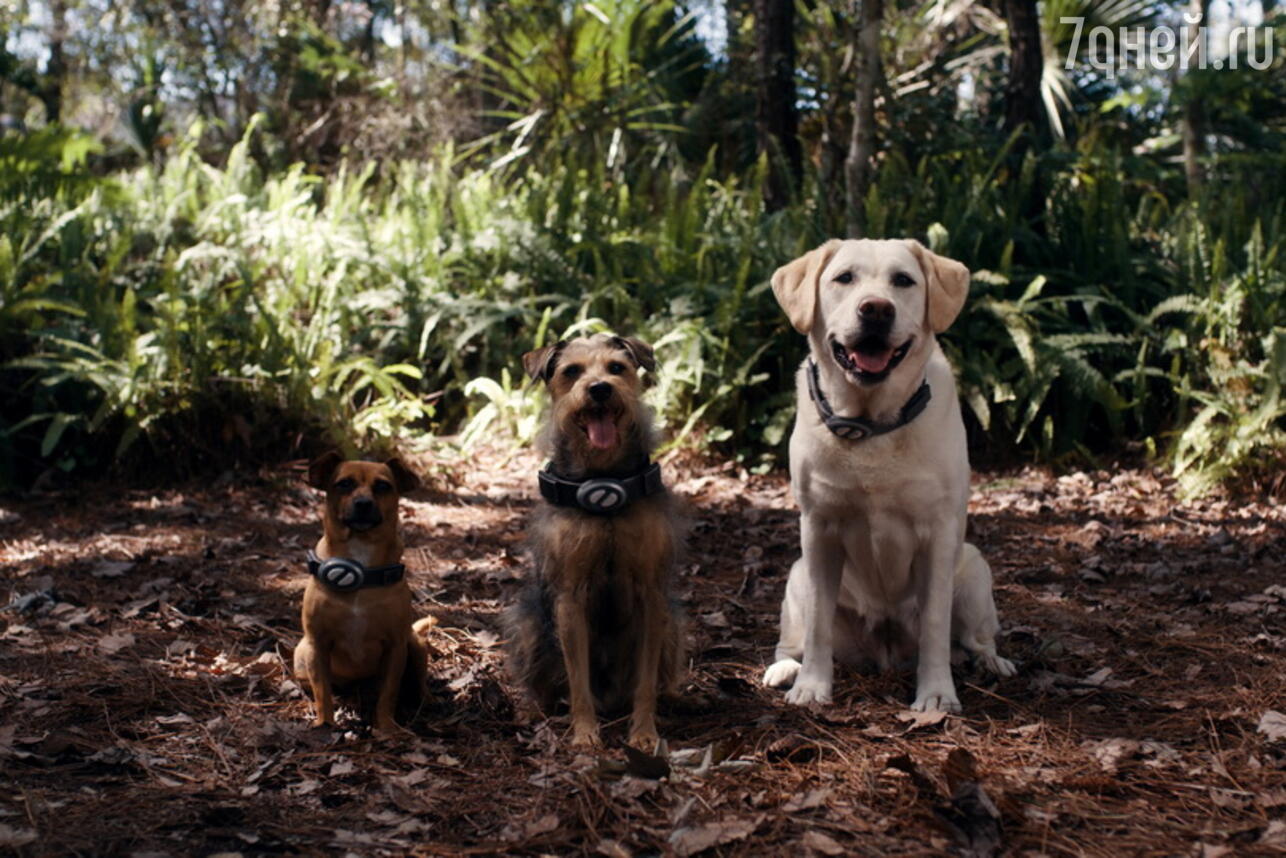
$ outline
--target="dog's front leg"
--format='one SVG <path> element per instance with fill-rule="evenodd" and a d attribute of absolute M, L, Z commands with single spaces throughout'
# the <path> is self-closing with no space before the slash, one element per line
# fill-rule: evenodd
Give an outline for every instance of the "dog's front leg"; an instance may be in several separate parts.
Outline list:
<path fill-rule="evenodd" d="M 405 639 L 400 639 L 387 646 L 381 660 L 380 681 L 374 716 L 374 726 L 376 734 L 391 734 L 397 730 L 394 713 L 403 673 L 406 668 L 408 649 Z"/>
<path fill-rule="evenodd" d="M 844 562 L 843 544 L 835 526 L 805 512 L 801 519 L 801 542 L 806 569 L 805 590 L 801 595 L 805 630 L 802 666 L 786 698 L 788 702 L 800 705 L 831 702 L 833 682 L 833 626 Z"/>
<path fill-rule="evenodd" d="M 587 602 L 588 594 L 583 586 L 576 586 L 568 593 L 559 595 L 556 601 L 555 620 L 559 639 L 563 653 L 567 676 L 573 745 L 598 746 L 600 742 L 597 718 L 590 682 Z"/>
<path fill-rule="evenodd" d="M 931 542 L 917 553 L 916 570 L 920 615 L 917 691 L 912 707 L 916 711 L 939 710 L 958 713 L 961 708 L 955 689 L 950 667 L 951 624 L 955 570 L 959 562 L 962 545 L 962 536 L 959 523 L 953 520 L 942 522 L 934 527 Z"/>
<path fill-rule="evenodd" d="M 658 739 L 655 718 L 657 702 L 660 658 L 668 608 L 663 590 L 659 586 L 646 588 L 646 592 L 640 593 L 641 623 L 641 634 L 637 653 L 636 684 L 634 691 L 629 744 L 649 753 L 654 752 Z"/>
<path fill-rule="evenodd" d="M 296 660 L 305 668 L 312 691 L 316 713 L 313 726 L 334 725 L 334 708 L 330 667 L 330 657 L 331 645 L 329 641 L 319 641 L 307 635 L 298 647 L 303 651 Z"/>

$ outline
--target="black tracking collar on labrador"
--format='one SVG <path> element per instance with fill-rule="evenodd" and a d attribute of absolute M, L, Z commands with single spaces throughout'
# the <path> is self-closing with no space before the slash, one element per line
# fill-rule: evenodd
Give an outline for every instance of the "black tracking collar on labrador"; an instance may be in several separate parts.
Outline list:
<path fill-rule="evenodd" d="M 310 575 L 322 583 L 340 592 L 348 592 L 360 589 L 387 586 L 402 580 L 405 572 L 404 564 L 393 564 L 371 568 L 349 558 L 334 557 L 323 560 L 310 550 L 307 556 L 307 567 Z"/>
<path fill-rule="evenodd" d="M 548 501 L 557 506 L 574 507 L 595 515 L 613 515 L 623 510 L 633 501 L 662 492 L 664 488 L 659 463 L 652 463 L 635 475 L 621 479 L 600 477 L 572 480 L 554 474 L 549 464 L 537 474 L 541 495 Z"/>
<path fill-rule="evenodd" d="M 896 422 L 880 423 L 863 418 L 836 416 L 820 387 L 818 363 L 809 357 L 807 378 L 809 393 L 823 422 L 832 433 L 845 440 L 860 440 L 891 432 L 909 423 L 924 411 L 931 398 L 931 389 L 926 379 L 903 406 Z"/>

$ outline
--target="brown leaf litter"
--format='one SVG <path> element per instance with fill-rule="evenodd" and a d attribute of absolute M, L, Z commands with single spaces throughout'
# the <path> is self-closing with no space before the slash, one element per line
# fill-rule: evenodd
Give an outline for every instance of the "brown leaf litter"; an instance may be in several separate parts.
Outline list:
<path fill-rule="evenodd" d="M 111 854 L 147 856 L 228 853 L 715 855 L 813 854 L 1214 855 L 1280 854 L 1286 847 L 1286 553 L 1282 508 L 1244 498 L 1179 504 L 1168 481 L 1144 470 L 1051 475 L 1034 469 L 976 478 L 970 532 L 995 569 L 1002 652 L 1020 664 L 1019 676 L 997 682 L 961 663 L 957 669 L 964 715 L 908 714 L 912 675 L 865 676 L 839 668 L 833 706 L 796 709 L 757 682 L 775 641 L 778 601 L 798 544 L 798 520 L 784 475 L 748 476 L 732 463 L 667 462 L 670 482 L 692 506 L 691 552 L 676 585 L 690 615 L 692 671 L 683 701 L 662 714 L 663 745 L 655 755 L 623 751 L 624 722 L 607 724 L 603 755 L 575 754 L 565 742 L 566 721 L 538 719 L 504 675 L 497 617 L 522 578 L 524 519 L 533 501 L 534 458 L 484 451 L 465 462 L 443 458 L 426 463 L 433 487 L 406 500 L 405 533 L 418 610 L 434 617 L 429 700 L 403 737 L 375 742 L 350 713 L 335 731 L 308 728 L 309 704 L 287 669 L 298 629 L 304 553 L 318 535 L 317 499 L 288 469 L 157 492 L 106 486 L 0 504 L 0 768 L 0 848 L 19 855 Z"/>

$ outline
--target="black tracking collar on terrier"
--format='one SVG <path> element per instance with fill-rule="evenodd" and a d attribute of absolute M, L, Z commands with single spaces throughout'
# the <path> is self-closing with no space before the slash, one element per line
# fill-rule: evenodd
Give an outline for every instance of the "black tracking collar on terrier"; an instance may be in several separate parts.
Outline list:
<path fill-rule="evenodd" d="M 405 572 L 404 564 L 392 564 L 369 569 L 359 562 L 348 558 L 334 557 L 323 560 L 310 550 L 307 556 L 307 566 L 309 574 L 325 585 L 340 592 L 348 592 L 360 589 L 387 586 L 402 580 Z"/>
<path fill-rule="evenodd" d="M 881 423 L 858 417 L 842 417 L 835 414 L 820 387 L 818 365 L 810 355 L 808 361 L 807 378 L 810 397 L 814 403 L 823 422 L 829 430 L 839 438 L 856 441 L 891 432 L 909 423 L 924 411 L 931 398 L 931 389 L 926 379 L 902 408 L 896 421 L 889 423 Z"/>
<path fill-rule="evenodd" d="M 662 492 L 664 488 L 659 463 L 652 463 L 636 474 L 622 479 L 600 477 L 572 480 L 561 477 L 553 473 L 552 466 L 548 465 L 537 474 L 541 495 L 548 501 L 557 506 L 574 507 L 594 515 L 613 515 L 625 509 L 633 501 Z"/>

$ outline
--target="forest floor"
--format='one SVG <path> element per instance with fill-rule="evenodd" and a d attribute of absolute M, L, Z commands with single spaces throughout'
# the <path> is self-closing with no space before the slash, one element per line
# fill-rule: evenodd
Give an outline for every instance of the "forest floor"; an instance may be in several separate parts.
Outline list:
<path fill-rule="evenodd" d="M 375 741 L 350 712 L 336 730 L 309 729 L 310 703 L 290 677 L 290 652 L 298 637 L 304 554 L 318 536 L 318 497 L 290 467 L 161 491 L 104 486 L 0 501 L 0 700 L 0 851 L 22 855 L 401 854 L 803 855 L 949 853 L 968 843 L 973 855 L 1241 855 L 1286 853 L 1286 696 L 1286 532 L 1283 507 L 1249 499 L 1179 503 L 1168 481 L 1142 469 L 1055 476 L 1035 469 L 976 474 L 969 532 L 993 565 L 1002 626 L 999 650 L 1019 664 L 1018 676 L 998 681 L 958 666 L 963 716 L 911 716 L 912 676 L 837 672 L 835 704 L 810 710 L 793 707 L 758 681 L 772 651 L 786 571 L 797 554 L 798 522 L 784 474 L 748 476 L 729 465 L 671 461 L 668 482 L 692 507 L 691 551 L 676 584 L 689 613 L 691 670 L 683 704 L 660 719 L 669 760 L 623 753 L 624 723 L 607 724 L 602 755 L 576 754 L 567 744 L 565 719 L 539 719 L 504 675 L 497 619 L 524 575 L 523 528 L 533 501 L 535 458 L 491 452 L 466 461 L 424 460 L 427 488 L 404 500 L 403 525 L 418 611 L 433 615 L 429 700 L 405 736 Z"/>

